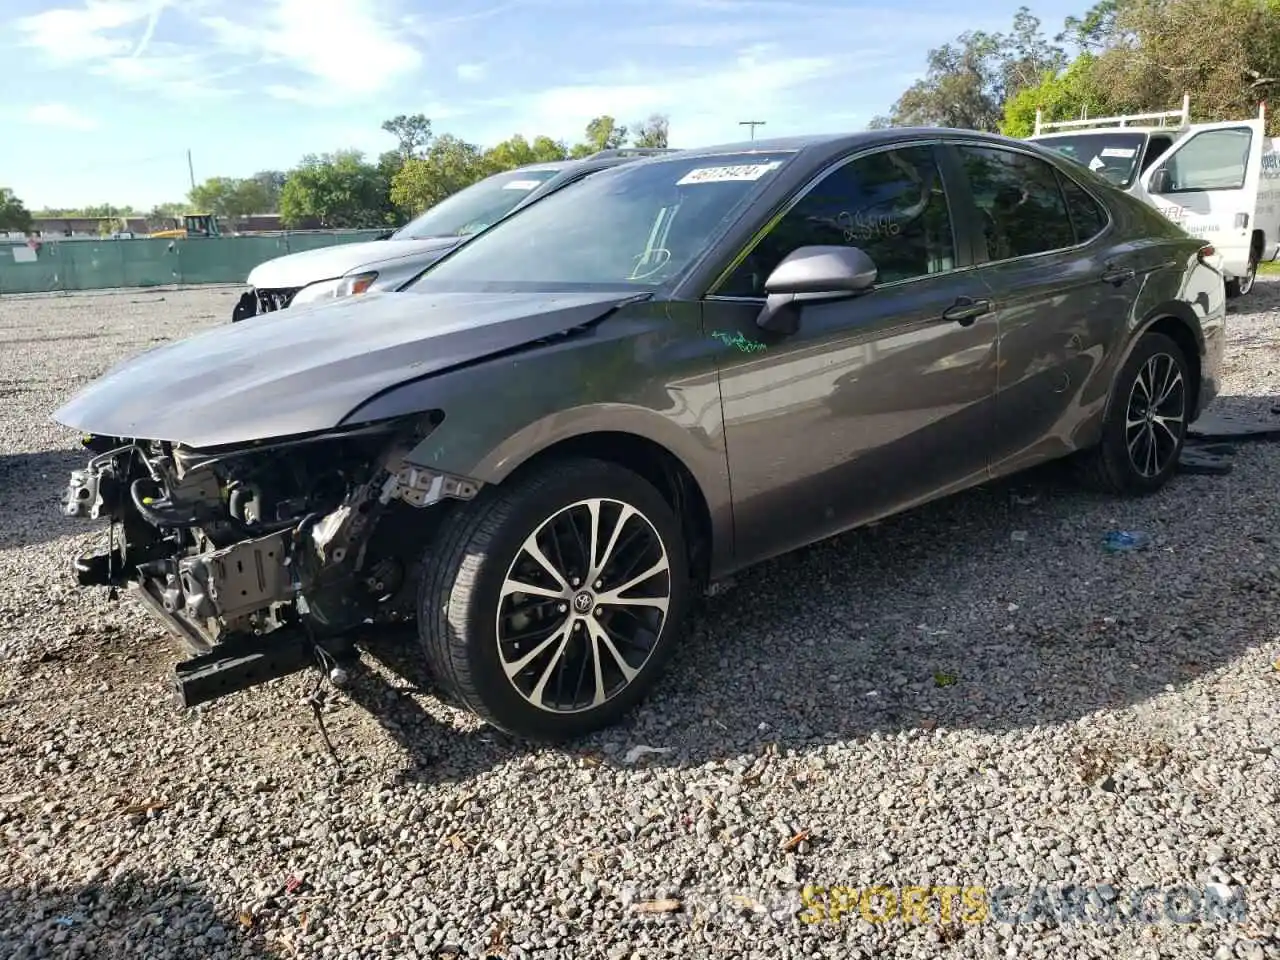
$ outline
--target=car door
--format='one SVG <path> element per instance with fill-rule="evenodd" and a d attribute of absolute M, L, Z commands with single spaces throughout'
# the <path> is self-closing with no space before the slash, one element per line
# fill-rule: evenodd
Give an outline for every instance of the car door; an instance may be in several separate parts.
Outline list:
<path fill-rule="evenodd" d="M 744 564 L 788 550 L 942 493 L 985 479 L 991 445 L 996 329 L 984 303 L 985 288 L 969 267 L 970 253 L 958 240 L 935 144 L 919 142 L 860 153 L 842 161 L 804 189 L 743 252 L 703 302 L 705 332 L 723 344 L 719 370 L 726 446 L 734 506 L 736 554 Z M 762 331 L 756 322 L 765 301 L 764 280 L 787 254 L 809 244 L 860 246 L 879 267 L 875 288 L 854 298 L 802 305 L 797 332 L 783 336 Z"/>
<path fill-rule="evenodd" d="M 1112 245 L 1106 208 L 1070 175 L 1029 151 L 982 142 L 956 142 L 953 149 L 980 227 L 975 233 L 977 271 L 995 308 L 999 339 L 993 473 L 1004 474 L 1068 452 L 1075 446 L 1075 432 L 1089 411 L 1081 391 L 1124 327 L 1140 273 L 1139 255 L 1125 245 Z"/>
<path fill-rule="evenodd" d="M 1137 194 L 1191 234 L 1213 246 L 1229 274 L 1241 277 L 1247 270 L 1259 192 L 1265 131 L 1263 119 L 1194 125 L 1140 177 Z"/>
<path fill-rule="evenodd" d="M 1257 204 L 1257 228 L 1263 232 L 1264 244 L 1260 260 L 1269 261 L 1280 255 L 1280 136 L 1265 141 L 1260 166 L 1260 186 Z"/>

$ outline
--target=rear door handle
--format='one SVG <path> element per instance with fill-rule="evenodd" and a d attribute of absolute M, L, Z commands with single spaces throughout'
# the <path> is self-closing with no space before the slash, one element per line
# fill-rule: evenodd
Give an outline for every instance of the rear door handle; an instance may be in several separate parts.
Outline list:
<path fill-rule="evenodd" d="M 1108 265 L 1101 276 L 1101 281 L 1107 283 L 1117 286 L 1135 278 L 1136 274 L 1135 270 L 1131 268 L 1122 268 Z"/>
<path fill-rule="evenodd" d="M 958 322 L 961 326 L 971 326 L 978 317 L 990 313 L 992 309 L 990 300 L 961 297 L 941 315 L 943 320 Z"/>

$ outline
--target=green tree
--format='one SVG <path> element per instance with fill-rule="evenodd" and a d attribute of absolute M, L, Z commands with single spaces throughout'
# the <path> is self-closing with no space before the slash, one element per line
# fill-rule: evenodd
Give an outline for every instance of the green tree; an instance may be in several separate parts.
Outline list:
<path fill-rule="evenodd" d="M 588 123 L 585 130 L 585 141 L 575 146 L 570 153 L 575 157 L 584 157 L 601 150 L 620 148 L 627 140 L 628 127 L 618 125 L 613 117 L 608 115 L 602 115 L 595 118 Z"/>
<path fill-rule="evenodd" d="M 1022 6 L 1015 15 L 1012 33 L 1007 35 L 974 31 L 961 34 L 956 41 L 928 51 L 926 76 L 907 89 L 893 106 L 888 117 L 872 120 L 876 126 L 944 126 L 991 131 L 998 129 L 1006 100 L 1016 96 L 1021 90 L 1039 83 L 1047 73 L 1055 72 L 1066 64 L 1066 53 L 1042 37 L 1040 21 Z"/>
<path fill-rule="evenodd" d="M 262 188 L 262 206 L 251 212 L 258 213 L 271 213 L 278 212 L 281 192 L 287 178 L 285 172 L 273 170 L 266 170 L 255 173 L 251 179 Z"/>
<path fill-rule="evenodd" d="M 633 139 L 633 143 L 636 147 L 653 148 L 667 148 L 669 144 L 669 116 L 661 114 L 652 114 L 647 120 L 637 126 L 636 134 Z"/>
<path fill-rule="evenodd" d="M 397 138 L 398 144 L 397 151 L 404 160 L 422 156 L 434 137 L 431 121 L 423 114 L 406 115 L 402 114 L 382 122 L 381 129 Z"/>
<path fill-rule="evenodd" d="M 282 221 L 288 226 L 297 226 L 310 218 L 316 218 L 325 228 L 361 228 L 382 226 L 396 222 L 395 212 L 390 202 L 387 180 L 377 166 L 366 161 L 360 151 L 346 150 L 329 154 L 305 156 L 298 167 L 289 173 L 281 194 L 280 211 Z"/>
<path fill-rule="evenodd" d="M 1187 0 L 1126 0 L 1116 12 L 1113 28 L 1096 66 L 1097 84 L 1114 92 L 1116 100 L 1128 113 L 1176 108 L 1185 92 L 1191 92 L 1192 118 L 1199 121 L 1238 119 L 1256 114 L 1258 101 L 1280 102 L 1280 3 L 1275 0 L 1216 0 L 1211 5 Z M 1268 129 L 1274 135 L 1280 132 L 1280 116 L 1271 110 Z"/>
<path fill-rule="evenodd" d="M 88 218 L 107 218 L 117 216 L 133 216 L 139 214 L 131 205 L 122 205 L 102 204 L 87 206 L 80 211 L 76 211 L 72 215 L 81 216 Z"/>
<path fill-rule="evenodd" d="M 1185 92 L 1190 92 L 1193 121 L 1240 119 L 1255 114 L 1259 100 L 1280 106 L 1280 0 L 1222 0 L 1208 5 L 1192 0 L 1102 0 L 1080 18 L 1069 17 L 1062 35 L 1082 51 L 1065 70 L 1046 70 L 1039 83 L 1007 98 L 1001 129 L 1012 136 L 1026 136 L 1032 131 L 1037 106 L 1047 120 L 1177 109 Z M 1280 114 L 1274 109 L 1268 111 L 1269 134 L 1280 135 Z"/>
<path fill-rule="evenodd" d="M 517 134 L 483 152 L 484 165 L 489 172 L 494 173 L 513 169 L 531 164 L 551 162 L 565 159 L 569 155 L 565 145 L 546 136 L 537 136 L 531 144 L 523 135 Z"/>
<path fill-rule="evenodd" d="M 231 220 L 238 220 L 255 213 L 267 212 L 273 205 L 269 185 L 256 178 L 240 179 L 214 176 L 190 191 L 189 199 L 195 212 L 205 212 Z"/>
<path fill-rule="evenodd" d="M 1063 31 L 1055 39 L 1059 42 L 1070 42 L 1084 52 L 1098 52 L 1114 39 L 1117 27 L 1117 18 L 1122 8 L 1128 5 L 1129 0 L 1100 0 L 1081 17 L 1069 16 L 1065 19 Z"/>
<path fill-rule="evenodd" d="M 188 198 L 193 209 L 198 212 L 213 213 L 220 216 L 226 216 L 225 203 L 238 182 L 232 178 L 218 176 L 207 179 L 190 190 Z"/>
<path fill-rule="evenodd" d="M 0 231 L 13 231 L 25 233 L 32 229 L 32 216 L 23 203 L 10 188 L 0 187 Z"/>
<path fill-rule="evenodd" d="M 446 133 L 434 139 L 425 156 L 408 159 L 393 179 L 390 191 L 390 201 L 404 212 L 415 215 L 489 174 L 484 152 L 480 147 Z"/>
<path fill-rule="evenodd" d="M 1097 58 L 1088 52 L 1082 54 L 1060 73 L 1046 72 L 1040 83 L 1021 90 L 1005 103 L 1000 132 L 1013 137 L 1028 137 L 1034 133 L 1036 112 L 1040 110 L 1045 123 L 1077 119 L 1082 116 L 1099 116 L 1115 113 L 1114 100 L 1106 90 L 1100 88 L 1095 77 Z"/>

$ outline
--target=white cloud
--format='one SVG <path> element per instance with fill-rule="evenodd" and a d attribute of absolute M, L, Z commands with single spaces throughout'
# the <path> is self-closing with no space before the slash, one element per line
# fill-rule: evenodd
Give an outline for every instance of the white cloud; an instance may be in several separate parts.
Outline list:
<path fill-rule="evenodd" d="M 671 115 L 673 141 L 688 146 L 735 139 L 740 135 L 738 120 L 802 118 L 807 106 L 797 93 L 800 88 L 824 78 L 832 80 L 847 70 L 848 64 L 826 57 L 786 56 L 772 47 L 759 45 L 742 50 L 731 62 L 704 70 L 687 70 L 666 74 L 659 83 L 640 79 L 653 76 L 652 71 L 621 68 L 610 73 L 612 78 L 625 81 L 556 86 L 509 105 L 517 110 L 526 129 L 576 139 L 590 119 L 606 111 L 624 125 L 655 112 Z"/>
<path fill-rule="evenodd" d="M 60 103 L 49 103 L 32 106 L 26 109 L 22 116 L 25 121 L 32 124 L 75 131 L 88 131 L 98 129 L 100 124 L 96 119 L 80 112 L 73 107 Z"/>
<path fill-rule="evenodd" d="M 273 68 L 268 94 L 301 102 L 325 103 L 358 100 L 384 91 L 420 68 L 422 55 L 383 18 L 384 0 L 325 0 L 319 7 L 314 0 L 270 0 L 233 5 L 222 0 L 84 0 L 78 5 L 62 0 L 67 5 L 16 20 L 15 25 L 24 45 L 41 50 L 53 63 L 110 78 L 126 86 L 182 98 L 224 96 L 236 92 L 214 82 L 255 68 Z M 163 39 L 166 30 L 192 38 L 180 44 Z"/>
<path fill-rule="evenodd" d="M 261 63 L 285 67 L 301 75 L 302 83 L 274 84 L 267 92 L 282 99 L 320 103 L 358 99 L 382 92 L 407 75 L 414 73 L 421 64 L 420 52 L 380 19 L 375 0 L 327 0 L 320 11 L 313 0 L 270 0 L 263 15 L 236 22 L 224 16 L 202 17 L 201 23 L 221 46 L 242 56 L 252 56 Z"/>
<path fill-rule="evenodd" d="M 457 66 L 456 73 L 459 79 L 465 82 L 476 82 L 484 79 L 487 75 L 487 65 L 483 63 L 462 63 Z"/>
<path fill-rule="evenodd" d="M 17 19 L 16 26 L 26 45 L 40 49 L 57 62 L 72 63 L 127 53 L 135 46 L 121 30 L 151 18 L 154 4 L 148 0 L 87 0 L 81 8 L 57 8 Z"/>
<path fill-rule="evenodd" d="M 145 51 L 153 38 L 164 8 L 173 0 L 151 0 L 151 7 L 143 33 L 131 55 L 135 59 Z"/>

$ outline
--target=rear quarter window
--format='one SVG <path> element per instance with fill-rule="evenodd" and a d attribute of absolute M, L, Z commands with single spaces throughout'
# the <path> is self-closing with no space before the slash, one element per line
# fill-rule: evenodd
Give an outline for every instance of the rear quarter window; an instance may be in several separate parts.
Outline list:
<path fill-rule="evenodd" d="M 1058 170 L 1060 185 L 1074 231 L 1076 244 L 1083 244 L 1097 236 L 1106 228 L 1108 218 L 1105 209 L 1086 191 L 1078 184 Z"/>

